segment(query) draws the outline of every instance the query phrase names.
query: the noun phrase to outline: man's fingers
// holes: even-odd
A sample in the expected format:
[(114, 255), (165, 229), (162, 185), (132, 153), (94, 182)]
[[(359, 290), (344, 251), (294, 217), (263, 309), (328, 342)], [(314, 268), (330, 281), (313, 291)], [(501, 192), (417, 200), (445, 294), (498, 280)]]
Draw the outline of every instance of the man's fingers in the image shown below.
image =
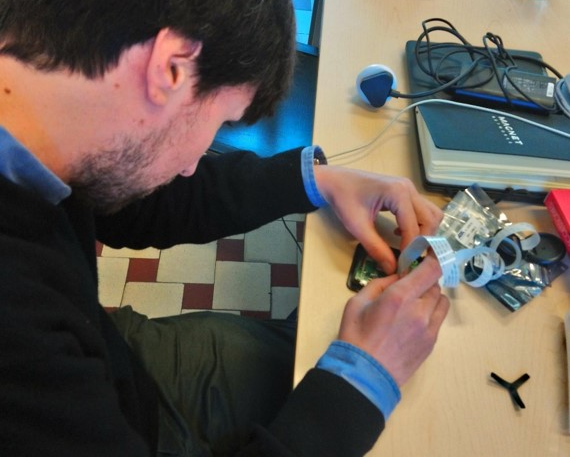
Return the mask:
[[(388, 287), (398, 281), (398, 276), (394, 274), (389, 276), (375, 279), (372, 280), (355, 295), (350, 299), (345, 307), (343, 321), (354, 321), (358, 320), (364, 308), (366, 308), (372, 303), (376, 301)], [(342, 336), (344, 327), (341, 325), (340, 335)]]
[(397, 210), (393, 211), (394, 215), (395, 215), (399, 233), (402, 238), (401, 244), (401, 248), (403, 248), (409, 244), (412, 240), (420, 234), (419, 219), (414, 206), (411, 201), (407, 199), (403, 199), (399, 204)]
[(412, 292), (408, 295), (417, 298), (423, 296), (431, 287), (437, 283), (442, 274), (441, 268), (436, 258), (428, 254), (422, 261), (422, 262), (402, 278), (400, 282), (401, 286)]
[(397, 275), (392, 275), (381, 278), (377, 278), (370, 281), (368, 283), (365, 287), (358, 292), (358, 296), (367, 301), (373, 300), (385, 291), (390, 285), (394, 283), (399, 279)]
[(436, 205), (429, 201), (423, 199), (415, 204), (414, 205), (418, 215), (418, 223), (421, 235), (433, 235), (437, 230), (443, 218), (443, 211)]
[(415, 188), (410, 190), (411, 194), (409, 199), (405, 199), (399, 203), (396, 211), (394, 212), (398, 226), (398, 233), (402, 238), (401, 249), (405, 248), (413, 239), (419, 235), (432, 235), (436, 232), (443, 217), (443, 213), (441, 209), (431, 202), (419, 196), (416, 192)]
[(384, 273), (389, 274), (395, 273), (397, 261), (392, 250), (384, 240), (375, 233), (376, 236), (370, 240), (361, 238), (362, 245), (366, 251), (378, 264), (380, 268)]
[(450, 303), (448, 298), (441, 294), (438, 300), (431, 316), (430, 325), (430, 330), (436, 335), (444, 320), (448, 312), (450, 307)]

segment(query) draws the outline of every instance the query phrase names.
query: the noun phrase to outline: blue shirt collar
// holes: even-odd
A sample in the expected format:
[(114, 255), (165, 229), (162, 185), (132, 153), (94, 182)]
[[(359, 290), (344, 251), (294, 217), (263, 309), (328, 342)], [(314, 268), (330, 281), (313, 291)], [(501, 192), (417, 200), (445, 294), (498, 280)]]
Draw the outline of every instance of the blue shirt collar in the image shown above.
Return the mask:
[(56, 205), (71, 194), (71, 188), (67, 185), (46, 167), (32, 154), (21, 144), (9, 134), (9, 132), (0, 126), (0, 175), (12, 182), (43, 197), (49, 202)]

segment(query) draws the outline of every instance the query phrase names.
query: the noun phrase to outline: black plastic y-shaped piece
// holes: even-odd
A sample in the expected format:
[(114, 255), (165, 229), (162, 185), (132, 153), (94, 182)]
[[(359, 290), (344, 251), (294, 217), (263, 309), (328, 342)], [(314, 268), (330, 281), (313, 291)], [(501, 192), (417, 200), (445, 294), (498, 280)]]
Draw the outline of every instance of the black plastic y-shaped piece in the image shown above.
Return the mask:
[(513, 402), (521, 408), (525, 409), (525, 405), (520, 397), (517, 390), (523, 383), (527, 381), (531, 377), (526, 373), (524, 374), (512, 383), (506, 381), (496, 374), (491, 372), (491, 377), (499, 383), (502, 387), (506, 388), (510, 395)]

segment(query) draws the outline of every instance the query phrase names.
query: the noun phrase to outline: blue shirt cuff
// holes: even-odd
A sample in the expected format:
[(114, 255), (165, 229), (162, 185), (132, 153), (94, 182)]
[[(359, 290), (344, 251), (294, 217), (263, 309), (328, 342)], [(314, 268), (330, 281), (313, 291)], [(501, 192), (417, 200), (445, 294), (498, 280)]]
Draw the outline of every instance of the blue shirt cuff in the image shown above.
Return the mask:
[(386, 421), (401, 399), (401, 392), (395, 381), (385, 368), (366, 352), (348, 343), (336, 340), (332, 343), (326, 352), (318, 361), (316, 367), (328, 371), (341, 377), (351, 384), (373, 403), (382, 413)]
[(316, 184), (314, 174), (313, 164), (314, 152), (319, 146), (310, 146), (303, 149), (301, 153), (301, 169), (303, 182), (307, 196), (310, 201), (314, 206), (319, 208), (327, 205), (326, 201), (322, 196), (319, 191)]

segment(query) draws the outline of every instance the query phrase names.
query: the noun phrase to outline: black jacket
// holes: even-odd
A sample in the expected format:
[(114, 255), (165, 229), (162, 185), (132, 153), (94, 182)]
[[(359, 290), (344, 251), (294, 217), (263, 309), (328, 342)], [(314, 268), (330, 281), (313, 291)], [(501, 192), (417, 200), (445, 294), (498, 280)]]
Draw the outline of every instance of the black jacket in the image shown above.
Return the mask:
[[(180, 243), (202, 243), (233, 234), (249, 231), (286, 214), (307, 212), (315, 209), (305, 195), (300, 172), (298, 149), (263, 160), (248, 152), (203, 157), (194, 176), (177, 179), (148, 197), (111, 216), (97, 217), (71, 197), (56, 207), (0, 177), (0, 456), (153, 456), (157, 438), (157, 393), (155, 387), (98, 302), (95, 239), (114, 247), (142, 248), (150, 246), (164, 248)], [(341, 378), (320, 370), (312, 370), (299, 385), (273, 424), (253, 431), (251, 444), (239, 454), (243, 456), (361, 456), (371, 447), (384, 425), (383, 417), (373, 405)]]

